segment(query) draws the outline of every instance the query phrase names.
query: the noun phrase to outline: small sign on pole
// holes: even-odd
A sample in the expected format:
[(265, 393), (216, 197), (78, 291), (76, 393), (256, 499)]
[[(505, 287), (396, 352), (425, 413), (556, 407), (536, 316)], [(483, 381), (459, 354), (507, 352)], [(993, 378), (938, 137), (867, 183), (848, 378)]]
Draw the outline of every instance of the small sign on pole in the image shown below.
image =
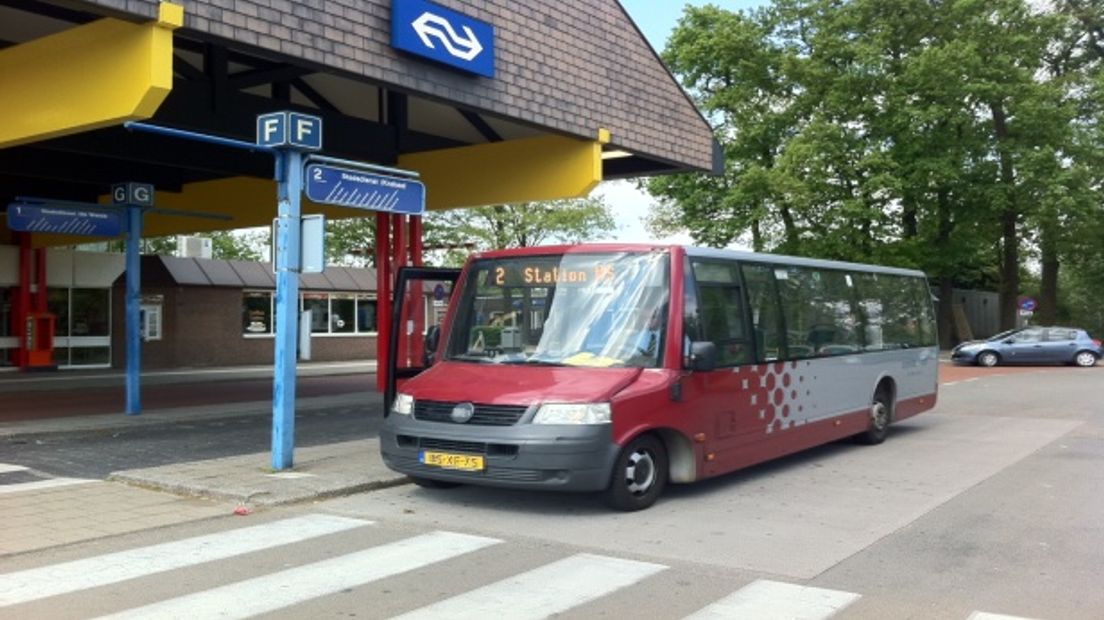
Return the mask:
[[(298, 273), (322, 273), (325, 268), (325, 216), (321, 214), (301, 215), (300, 222), (300, 265), (289, 265), (292, 271)], [(273, 242), (270, 246), (270, 258), (273, 272), (276, 272), (278, 243)], [(279, 218), (273, 218), (271, 233), (273, 241), (277, 238), (278, 232)]]

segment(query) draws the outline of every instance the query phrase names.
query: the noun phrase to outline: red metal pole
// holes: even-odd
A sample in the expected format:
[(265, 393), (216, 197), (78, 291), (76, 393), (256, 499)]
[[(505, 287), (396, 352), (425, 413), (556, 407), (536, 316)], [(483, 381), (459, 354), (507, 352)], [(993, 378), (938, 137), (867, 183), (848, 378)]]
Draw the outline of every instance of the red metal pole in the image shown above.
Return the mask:
[(410, 228), (411, 257), (413, 266), (423, 266), (423, 250), (424, 246), (423, 233), (423, 221), (421, 216), (411, 216), (409, 220)]
[(31, 310), (31, 293), (32, 279), (31, 275), (32, 259), (31, 233), (19, 233), (19, 282), (16, 292), (13, 311), (16, 333), (19, 339), (19, 347), (16, 353), (15, 366), (25, 367), (29, 364), (28, 317)]
[(386, 389), (389, 358), (388, 353), (388, 345), (390, 337), (391, 309), (391, 288), (392, 276), (390, 267), (391, 259), (390, 236), (390, 215), (383, 212), (376, 212), (376, 238), (375, 259), (377, 274), (377, 387), (381, 393)]
[(44, 312), (47, 310), (47, 291), (46, 248), (38, 248), (34, 250), (35, 264), (35, 275), (36, 289), (33, 300), (33, 311)]

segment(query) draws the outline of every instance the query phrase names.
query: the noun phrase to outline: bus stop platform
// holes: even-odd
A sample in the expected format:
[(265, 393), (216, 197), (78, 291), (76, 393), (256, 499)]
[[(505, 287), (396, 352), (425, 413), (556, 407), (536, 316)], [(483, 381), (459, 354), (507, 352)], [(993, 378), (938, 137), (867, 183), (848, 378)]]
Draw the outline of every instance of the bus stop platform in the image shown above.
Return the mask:
[[(62, 435), (78, 441), (83, 433), (104, 433), (143, 426), (187, 426), (217, 420), (272, 415), (272, 367), (183, 370), (143, 374), (143, 413), (132, 417), (122, 414), (124, 375), (111, 371), (40, 374), (0, 373), (0, 443), (43, 441)], [(234, 503), (249, 508), (304, 502), (407, 483), (408, 479), (385, 468), (380, 457), (377, 437), (296, 448), (293, 469), (274, 472), (269, 451), (111, 472), (108, 481), (181, 495)], [(382, 403), (375, 388), (375, 362), (300, 365), (296, 414), (350, 406), (367, 409), (367, 415), (382, 415)]]

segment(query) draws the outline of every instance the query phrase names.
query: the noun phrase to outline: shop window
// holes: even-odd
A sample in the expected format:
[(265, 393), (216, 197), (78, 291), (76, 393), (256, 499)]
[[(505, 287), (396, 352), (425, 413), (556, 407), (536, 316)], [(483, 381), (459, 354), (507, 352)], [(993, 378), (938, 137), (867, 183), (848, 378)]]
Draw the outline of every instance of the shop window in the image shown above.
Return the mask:
[(47, 310), (55, 315), (55, 337), (69, 337), (69, 289), (49, 288), (47, 292)]
[(248, 292), (243, 293), (243, 334), (248, 335), (265, 335), (273, 333), (273, 297), (271, 292)]
[(70, 336), (90, 336), (101, 337), (110, 336), (110, 289), (86, 289), (74, 288), (71, 292), (71, 305), (72, 309), (70, 331)]
[(329, 296), (325, 293), (306, 293), (302, 295), (302, 311), (310, 311), (310, 330), (312, 334), (326, 333), (330, 333), (329, 324)]
[(357, 324), (356, 329), (358, 333), (375, 333), (378, 331), (377, 320), (377, 300), (369, 296), (361, 295), (356, 298), (357, 318)]
[(355, 328), (356, 298), (352, 295), (333, 294), (330, 299), (330, 329), (332, 333), (355, 333)]

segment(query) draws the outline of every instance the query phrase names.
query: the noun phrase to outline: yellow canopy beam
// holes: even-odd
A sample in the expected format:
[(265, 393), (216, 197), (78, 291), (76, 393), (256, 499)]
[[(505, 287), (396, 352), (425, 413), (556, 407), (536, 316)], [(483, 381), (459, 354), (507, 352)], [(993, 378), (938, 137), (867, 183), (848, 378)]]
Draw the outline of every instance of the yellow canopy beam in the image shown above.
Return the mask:
[(183, 7), (175, 4), (161, 3), (157, 21), (141, 24), (106, 18), (21, 44), (0, 50), (0, 119), (0, 148), (8, 147), (118, 124), (124, 121), (151, 118), (172, 88), (173, 44), (171, 31), (183, 25)]
[(609, 140), (609, 131), (599, 130), (597, 141), (583, 140), (557, 135), (550, 135), (410, 154), (400, 156), (397, 167), (418, 172), (426, 186), (427, 209), (434, 210), (581, 197), (586, 196), (602, 179), (601, 147)]

